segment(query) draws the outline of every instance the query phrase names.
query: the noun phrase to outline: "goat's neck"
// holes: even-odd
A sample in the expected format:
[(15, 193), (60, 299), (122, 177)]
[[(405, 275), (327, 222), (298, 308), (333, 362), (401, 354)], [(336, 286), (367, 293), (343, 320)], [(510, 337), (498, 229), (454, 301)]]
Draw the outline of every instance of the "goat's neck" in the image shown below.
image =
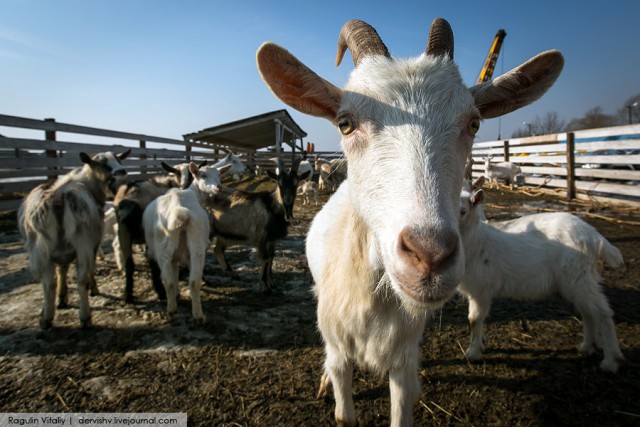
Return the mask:
[(89, 192), (100, 207), (104, 207), (106, 200), (106, 194), (109, 192), (107, 183), (99, 181), (93, 173), (91, 169), (87, 164), (82, 169), (73, 172), (69, 175), (69, 179), (63, 185), (70, 180), (74, 180), (82, 183)]

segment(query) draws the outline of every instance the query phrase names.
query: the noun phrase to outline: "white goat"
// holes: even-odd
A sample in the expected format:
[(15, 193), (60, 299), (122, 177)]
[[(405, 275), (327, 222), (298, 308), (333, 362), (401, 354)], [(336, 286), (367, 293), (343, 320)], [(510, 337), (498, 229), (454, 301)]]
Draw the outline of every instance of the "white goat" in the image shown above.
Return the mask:
[(303, 205), (311, 204), (311, 198), (313, 198), (315, 202), (315, 206), (319, 205), (318, 204), (318, 183), (311, 181), (304, 181), (298, 189), (297, 194), (302, 196), (303, 200)]
[(213, 165), (214, 167), (219, 169), (226, 165), (231, 165), (230, 173), (232, 176), (233, 180), (238, 180), (244, 174), (248, 173), (247, 169), (241, 159), (242, 154), (235, 154), (229, 150), (224, 150), (228, 153), (222, 159)]
[(471, 330), (471, 343), (465, 354), (469, 360), (481, 359), (483, 348), (483, 321), (489, 312), (492, 300), (499, 297), (521, 300), (541, 300), (558, 293), (575, 305), (583, 320), (584, 338), (578, 350), (583, 354), (593, 354), (595, 344), (603, 348), (604, 358), (600, 366), (603, 370), (617, 372), (619, 360), (623, 360), (612, 318), (613, 314), (599, 284), (602, 279), (598, 272), (598, 265), (600, 258), (613, 268), (623, 266), (623, 259), (619, 250), (613, 246), (591, 226), (575, 216), (567, 213), (545, 213), (526, 216), (515, 220), (490, 224), (483, 221), (484, 215), (481, 205), (484, 197), (483, 189), (472, 194), (464, 191), (461, 196), (461, 214), (460, 229), (465, 255), (465, 274), (458, 288), (469, 300), (469, 319)]
[[(153, 200), (145, 209), (143, 215), (143, 226), (153, 281), (161, 281), (164, 286), (167, 297), (167, 317), (169, 321), (174, 319), (177, 309), (179, 264), (189, 265), (189, 289), (192, 302), (192, 316), (197, 323), (205, 323), (205, 317), (201, 308), (200, 291), (206, 253), (210, 242), (209, 237), (210, 231), (209, 216), (201, 205), (207, 195), (219, 191), (222, 174), (228, 171), (232, 166), (228, 164), (219, 170), (214, 166), (199, 168), (193, 163), (189, 163), (189, 171), (195, 179), (187, 190), (173, 189)], [(154, 282), (154, 287), (160, 286)]]
[(112, 195), (126, 176), (126, 171), (121, 164), (121, 160), (128, 156), (130, 150), (121, 154), (115, 155), (111, 152), (101, 153), (91, 157), (85, 153), (80, 153), (80, 159), (85, 165), (81, 168), (76, 169), (52, 183), (41, 184), (31, 191), (20, 207), (18, 214), (18, 224), (28, 252), (30, 271), (36, 280), (41, 280), (44, 294), (43, 308), (40, 317), (40, 327), (46, 329), (51, 327), (55, 313), (56, 286), (59, 288), (59, 306), (67, 306), (66, 277), (70, 263), (76, 260), (79, 301), (79, 316), (81, 327), (88, 327), (91, 323), (91, 316), (88, 295), (89, 286), (96, 287), (94, 278), (96, 254), (102, 238), (105, 198)]
[(498, 188), (498, 179), (505, 180), (513, 190), (515, 183), (515, 176), (521, 172), (520, 167), (511, 162), (505, 162), (491, 163), (491, 156), (485, 157), (485, 174), (489, 180), (490, 184), (490, 188), (494, 188)]
[(338, 127), (343, 136), (342, 147), (348, 162), (348, 178), (316, 216), (308, 233), (306, 247), (309, 266), (316, 284), (314, 289), (318, 302), (318, 325), (325, 343), (326, 361), (319, 394), (324, 395), (332, 383), (336, 402), (335, 417), (340, 425), (355, 425), (356, 417), (351, 391), (353, 364), (357, 363), (380, 373), (389, 373), (391, 396), (391, 424), (395, 426), (412, 424), (412, 408), (419, 394), (418, 367), (420, 342), (427, 316), (451, 297), (463, 274), (464, 261), (458, 232), (459, 198), (465, 163), (481, 118), (496, 117), (528, 104), (543, 94), (557, 78), (564, 62), (558, 51), (544, 53), (505, 75), (469, 89), (465, 87), (453, 59), (453, 35), (447, 21), (438, 18), (432, 25), (426, 53), (413, 59), (392, 58), (374, 29), (362, 21), (349, 21), (342, 29), (338, 44), (338, 64), (348, 46), (356, 65), (343, 91), (317, 75), (286, 50), (272, 43), (264, 43), (257, 52), (258, 67), (267, 85), (282, 101), (304, 113), (324, 117)]

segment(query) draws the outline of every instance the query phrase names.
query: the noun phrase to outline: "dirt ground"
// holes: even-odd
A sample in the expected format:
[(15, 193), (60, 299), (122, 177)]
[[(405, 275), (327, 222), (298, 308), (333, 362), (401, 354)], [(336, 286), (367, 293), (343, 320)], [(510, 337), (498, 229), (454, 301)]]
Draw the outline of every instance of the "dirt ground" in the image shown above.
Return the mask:
[[(57, 311), (53, 329), (42, 332), (37, 325), (43, 297), (40, 285), (31, 279), (14, 217), (0, 220), (0, 406), (2, 412), (188, 412), (189, 426), (310, 426), (333, 425), (333, 398), (316, 399), (323, 360), (322, 342), (315, 326), (315, 306), (304, 251), (304, 238), (307, 227), (320, 206), (303, 206), (298, 198), (295, 211), (297, 220), (288, 237), (278, 244), (274, 270), (277, 291), (267, 296), (258, 290), (258, 265), (249, 247), (237, 247), (229, 250), (230, 261), (240, 275), (235, 281), (223, 276), (210, 250), (204, 274), (203, 307), (208, 319), (204, 326), (192, 326), (188, 290), (183, 285), (177, 320), (169, 325), (163, 315), (165, 309), (152, 290), (142, 252), (136, 253), (136, 305), (123, 303), (124, 280), (107, 245), (106, 259), (98, 262), (97, 280), (102, 295), (91, 297), (94, 327), (84, 330), (79, 329), (77, 297), (73, 282), (70, 288), (71, 308)], [(614, 310), (620, 344), (627, 361), (615, 375), (599, 371), (600, 355), (581, 357), (575, 348), (581, 339), (581, 321), (570, 304), (559, 298), (539, 303), (517, 303), (505, 300), (496, 301), (486, 326), (487, 349), (483, 362), (468, 364), (462, 350), (469, 343), (465, 301), (456, 296), (433, 316), (424, 333), (420, 379), (423, 393), (414, 408), (415, 425), (454, 426), (547, 426), (560, 425), (613, 426), (640, 425), (640, 263), (640, 215), (637, 211), (597, 209), (587, 204), (568, 205), (551, 193), (533, 195), (505, 189), (487, 191), (487, 213), (490, 220), (500, 220), (548, 209), (576, 211), (624, 252), (626, 270), (604, 270), (606, 293)], [(354, 379), (354, 397), (360, 426), (389, 425), (388, 381), (357, 370)]]

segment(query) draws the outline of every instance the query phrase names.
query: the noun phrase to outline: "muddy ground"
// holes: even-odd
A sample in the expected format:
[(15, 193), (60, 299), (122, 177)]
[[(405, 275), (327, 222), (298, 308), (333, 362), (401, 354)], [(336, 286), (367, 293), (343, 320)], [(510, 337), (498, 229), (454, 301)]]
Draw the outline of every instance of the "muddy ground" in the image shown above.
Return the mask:
[[(192, 426), (308, 426), (333, 425), (333, 398), (316, 399), (323, 358), (321, 340), (315, 326), (315, 307), (304, 252), (304, 234), (318, 206), (304, 207), (298, 199), (295, 212), (298, 221), (290, 230), (290, 236), (278, 244), (274, 268), (277, 291), (267, 296), (258, 290), (258, 265), (249, 248), (239, 247), (229, 250), (229, 257), (240, 276), (234, 280), (223, 277), (211, 251), (206, 265), (202, 304), (208, 320), (204, 326), (192, 326), (188, 290), (183, 286), (177, 321), (168, 325), (150, 284), (142, 252), (136, 253), (136, 305), (123, 304), (123, 278), (107, 245), (106, 259), (98, 263), (97, 279), (101, 294), (91, 298), (94, 328), (79, 330), (76, 288), (70, 286), (71, 308), (57, 311), (52, 330), (42, 331), (37, 326), (42, 300), (40, 285), (31, 279), (14, 218), (6, 217), (0, 223), (0, 407), (2, 412), (186, 412)], [(552, 193), (529, 195), (504, 189), (487, 191), (487, 210), (489, 219), (505, 219), (543, 209), (577, 211), (624, 252), (626, 267), (623, 271), (604, 270), (606, 293), (614, 310), (620, 345), (628, 360), (615, 375), (599, 371), (600, 355), (581, 357), (575, 348), (581, 339), (581, 322), (571, 305), (559, 298), (539, 303), (495, 302), (486, 327), (487, 350), (483, 362), (468, 364), (462, 350), (468, 343), (465, 302), (456, 296), (436, 314), (425, 329), (420, 376), (422, 394), (414, 409), (415, 425), (454, 426), (539, 426), (562, 425), (612, 426), (640, 425), (640, 263), (640, 213), (627, 210), (596, 209), (588, 204), (567, 205)], [(388, 381), (357, 370), (354, 379), (355, 402), (360, 426), (389, 425)]]

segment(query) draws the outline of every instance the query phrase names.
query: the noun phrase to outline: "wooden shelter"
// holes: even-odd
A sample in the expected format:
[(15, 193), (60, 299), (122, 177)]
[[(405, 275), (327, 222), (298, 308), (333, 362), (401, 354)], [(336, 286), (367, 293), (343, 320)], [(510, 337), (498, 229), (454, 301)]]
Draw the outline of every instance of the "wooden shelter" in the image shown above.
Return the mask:
[(279, 157), (282, 153), (284, 144), (291, 146), (292, 159), (298, 149), (301, 153), (304, 149), (303, 140), (307, 135), (293, 119), (286, 110), (282, 109), (208, 128), (195, 132), (183, 135), (185, 142), (197, 142), (199, 146), (210, 145), (216, 154), (221, 150), (228, 150), (246, 153), (249, 165), (254, 163), (255, 155), (258, 150), (271, 147), (273, 155)]

